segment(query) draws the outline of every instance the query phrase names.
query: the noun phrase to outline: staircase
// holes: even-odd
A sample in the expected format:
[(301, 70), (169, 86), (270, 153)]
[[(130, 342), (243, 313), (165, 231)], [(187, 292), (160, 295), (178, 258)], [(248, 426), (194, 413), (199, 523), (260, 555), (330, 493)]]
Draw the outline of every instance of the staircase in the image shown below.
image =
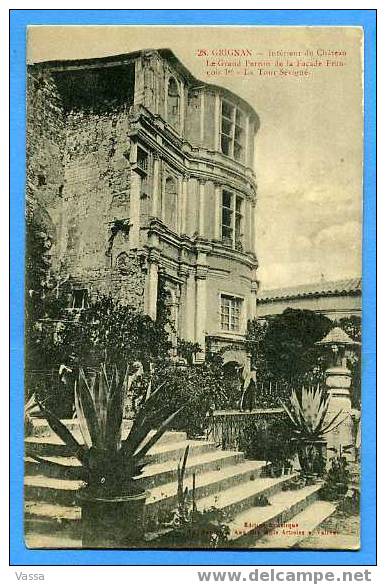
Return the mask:
[[(318, 500), (319, 484), (292, 491), (282, 491), (296, 474), (275, 478), (264, 477), (265, 462), (245, 460), (242, 452), (217, 450), (215, 443), (204, 440), (188, 440), (184, 432), (167, 432), (146, 457), (148, 464), (144, 469), (143, 480), (149, 493), (146, 503), (146, 525), (150, 548), (156, 546), (157, 522), (166, 512), (175, 508), (177, 503), (177, 469), (178, 461), (188, 444), (190, 446), (185, 475), (185, 484), (191, 491), (193, 472), (196, 477), (196, 500), (198, 510), (204, 510), (214, 506), (227, 512), (232, 519), (230, 526), (230, 546), (237, 548), (269, 548), (296, 547), (315, 528), (334, 511), (334, 505)], [(83, 484), (79, 477), (79, 462), (69, 453), (65, 444), (51, 432), (43, 420), (35, 419), (33, 435), (25, 439), (25, 541), (28, 548), (81, 548), (80, 509), (76, 503), (76, 493)], [(31, 454), (38, 454), (50, 460), (67, 466), (66, 470), (56, 470), (34, 460)], [(79, 441), (80, 435), (76, 421), (65, 421)], [(258, 506), (258, 499), (266, 495), (270, 505)]]

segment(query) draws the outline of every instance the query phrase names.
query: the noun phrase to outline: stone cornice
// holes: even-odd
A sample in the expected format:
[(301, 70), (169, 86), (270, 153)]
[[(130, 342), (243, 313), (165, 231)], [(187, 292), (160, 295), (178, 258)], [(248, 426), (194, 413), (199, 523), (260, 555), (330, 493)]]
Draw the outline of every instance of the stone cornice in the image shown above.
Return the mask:
[(162, 221), (157, 218), (150, 219), (149, 234), (155, 234), (163, 241), (179, 249), (183, 248), (189, 252), (194, 253), (204, 253), (208, 255), (231, 259), (239, 263), (244, 265), (253, 270), (258, 268), (258, 262), (255, 256), (250, 253), (246, 253), (224, 246), (220, 243), (208, 240), (204, 238), (191, 238), (185, 234), (183, 235), (178, 235), (165, 225)]
[[(132, 138), (136, 137), (148, 144), (154, 153), (176, 168), (183, 175), (188, 175), (192, 178), (209, 181), (241, 191), (246, 197), (252, 201), (256, 199), (257, 188), (255, 175), (252, 169), (238, 163), (218, 152), (199, 147), (195, 147), (170, 130), (160, 117), (152, 114), (143, 106), (136, 106), (132, 111), (132, 125), (128, 135)], [(201, 168), (204, 162), (205, 167)]]

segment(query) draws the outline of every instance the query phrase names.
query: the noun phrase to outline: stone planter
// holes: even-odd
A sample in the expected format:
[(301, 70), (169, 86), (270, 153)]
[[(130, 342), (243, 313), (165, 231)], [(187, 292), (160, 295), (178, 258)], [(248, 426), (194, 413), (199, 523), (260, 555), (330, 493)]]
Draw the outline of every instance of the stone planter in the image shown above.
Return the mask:
[(301, 469), (304, 475), (317, 478), (323, 475), (326, 467), (327, 455), (327, 442), (323, 440), (313, 441), (304, 439), (304, 440), (297, 440), (297, 451)]
[(134, 548), (143, 544), (144, 528), (144, 514), (147, 492), (142, 492), (138, 494), (115, 497), (93, 497), (86, 490), (77, 495), (81, 509), (82, 543), (83, 548)]

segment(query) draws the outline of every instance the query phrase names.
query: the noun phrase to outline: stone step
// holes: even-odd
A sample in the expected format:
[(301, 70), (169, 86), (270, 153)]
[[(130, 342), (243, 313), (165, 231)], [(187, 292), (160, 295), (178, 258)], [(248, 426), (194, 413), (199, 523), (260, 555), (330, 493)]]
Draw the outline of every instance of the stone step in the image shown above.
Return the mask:
[(182, 442), (162, 445), (157, 445), (151, 449), (145, 457), (145, 463), (164, 463), (170, 461), (174, 461), (177, 469), (179, 459), (183, 456), (183, 455), (188, 444), (189, 446), (189, 456), (193, 457), (199, 455), (210, 452), (215, 452), (216, 450), (215, 443), (202, 439), (198, 440), (187, 440)]
[(68, 506), (40, 501), (26, 501), (25, 506), (24, 529), (26, 534), (49, 535), (57, 533), (63, 536), (63, 538), (72, 538), (79, 539), (81, 532), (80, 522), (81, 516), (81, 511), (80, 507), (72, 505)]
[[(244, 454), (240, 452), (228, 451), (210, 450), (210, 451), (191, 456), (190, 451), (185, 470), (185, 476), (188, 477), (194, 473), (199, 474), (211, 471), (218, 471), (229, 466), (233, 467), (244, 461)], [(163, 463), (149, 464), (143, 470), (142, 478), (145, 486), (149, 489), (160, 485), (177, 481), (177, 469), (178, 463), (174, 460), (170, 460)]]
[(240, 513), (245, 509), (253, 507), (256, 500), (256, 498), (264, 496), (269, 497), (281, 490), (286, 484), (295, 478), (298, 474), (294, 473), (278, 478), (262, 478), (257, 476), (254, 480), (247, 481), (230, 488), (214, 494), (201, 498), (197, 499), (197, 507), (199, 511), (207, 510), (214, 506), (215, 507), (222, 510), (232, 517)]
[[(158, 443), (151, 449), (145, 457), (145, 461), (149, 463), (163, 463), (169, 460), (177, 460), (182, 456), (187, 445), (190, 446), (189, 454), (192, 456), (215, 450), (215, 443), (202, 439), (198, 440), (185, 440), (176, 442)], [(48, 437), (30, 437), (25, 440), (25, 447), (26, 455), (30, 456), (34, 454), (45, 457), (64, 457), (73, 455), (71, 449), (56, 436)]]
[(36, 475), (42, 475), (49, 477), (60, 479), (71, 479), (75, 480), (80, 479), (81, 475), (82, 465), (75, 457), (57, 456), (48, 456), (44, 458), (53, 463), (63, 466), (65, 468), (57, 467), (53, 467), (47, 464), (37, 461), (32, 457), (27, 456), (24, 460), (24, 468), (25, 476)]
[[(31, 425), (32, 429), (29, 436), (36, 437), (50, 436), (55, 434), (50, 427), (47, 422), (45, 418), (31, 417)], [(71, 431), (79, 431), (79, 424), (77, 419), (61, 419), (61, 422)]]
[(325, 501), (317, 500), (302, 511), (294, 516), (290, 518), (289, 526), (280, 528), (278, 527), (270, 531), (262, 537), (256, 540), (254, 548), (280, 549), (285, 548), (298, 548), (297, 545), (306, 538), (325, 520), (335, 512), (336, 508), (336, 504)]
[[(218, 471), (228, 466), (234, 466), (244, 461), (244, 454), (240, 452), (214, 450), (188, 458), (184, 476), (188, 477), (194, 473), (199, 474), (211, 471)], [(25, 457), (25, 475), (42, 475), (59, 479), (80, 479), (81, 464), (75, 457), (55, 456), (48, 456), (44, 458), (58, 464), (66, 466), (67, 469), (55, 468), (37, 461), (31, 457)], [(177, 470), (178, 462), (173, 459), (163, 463), (147, 464), (143, 471), (142, 477), (143, 485), (147, 488), (152, 488), (162, 484), (169, 483), (177, 480)]]
[(77, 480), (52, 478), (41, 475), (34, 475), (24, 477), (24, 496), (26, 501), (36, 501), (48, 503), (55, 503), (67, 506), (76, 506), (77, 500), (77, 493), (85, 484), (81, 481)]
[[(63, 506), (77, 506), (77, 493), (85, 484), (79, 480), (48, 477), (44, 475), (25, 476), (24, 492), (26, 501), (30, 503), (29, 508), (32, 502), (39, 502), (43, 505), (37, 509), (44, 511), (45, 504), (57, 504)], [(234, 485), (238, 485), (242, 482), (254, 481), (261, 473), (265, 466), (265, 462), (255, 462), (247, 461), (234, 466), (229, 466), (219, 470), (211, 471), (201, 474), (196, 479), (196, 499), (207, 496), (219, 490), (228, 488)], [(146, 504), (149, 519), (156, 520), (159, 510), (173, 509), (177, 502), (177, 481), (162, 484), (150, 489)], [(192, 485), (192, 476), (187, 476), (185, 484), (191, 491)], [(57, 514), (53, 517), (58, 518), (58, 511), (48, 505), (48, 517), (53, 511)], [(31, 513), (27, 511), (27, 516)]]
[(82, 549), (82, 543), (80, 538), (68, 537), (60, 532), (48, 534), (44, 534), (29, 532), (25, 533), (25, 544), (28, 549)]
[[(48, 533), (60, 529), (66, 534), (76, 538), (79, 534), (80, 528), (79, 524), (81, 515), (80, 507), (77, 506), (76, 495), (83, 483), (79, 481), (50, 478), (35, 475), (25, 478), (25, 529), (31, 532)], [(239, 486), (246, 482), (255, 482), (255, 492), (258, 487), (255, 481), (260, 475), (265, 466), (265, 462), (255, 461), (245, 461), (237, 465), (229, 466), (222, 469), (203, 473), (196, 478), (196, 488), (197, 504), (200, 510), (200, 505), (208, 495), (215, 493), (219, 490), (228, 490), (230, 486)], [(151, 488), (146, 503), (146, 520), (148, 524), (157, 520), (158, 516), (162, 511), (175, 509), (177, 502), (177, 481)], [(192, 476), (187, 476), (185, 484), (191, 491), (192, 485)], [(267, 481), (263, 481), (263, 487), (266, 488)], [(268, 480), (271, 487), (275, 482)]]
[[(245, 461), (237, 465), (229, 466), (219, 470), (213, 470), (202, 473), (196, 476), (196, 501), (199, 502), (200, 498), (204, 498), (220, 491), (229, 489), (234, 486), (239, 486), (246, 482), (253, 481), (260, 476), (267, 463), (260, 461)], [(160, 485), (150, 490), (146, 503), (146, 514), (147, 522), (152, 522), (156, 521), (160, 513), (169, 511), (175, 509), (178, 503), (177, 494), (177, 482), (175, 481), (169, 483)], [(184, 484), (184, 489), (188, 488), (189, 498), (192, 496), (193, 479), (192, 475), (185, 477)]]
[(285, 523), (317, 500), (321, 484), (317, 484), (296, 490), (277, 491), (270, 494), (266, 491), (270, 504), (266, 506), (252, 506), (235, 515), (229, 526), (230, 530), (230, 539), (235, 547), (240, 548), (258, 548), (258, 541), (263, 535), (272, 530)]
[[(49, 426), (45, 419), (32, 417), (32, 427), (33, 429), (29, 438), (36, 437), (45, 437), (56, 436), (56, 435)], [(186, 432), (180, 431), (166, 431), (159, 441), (159, 444), (186, 440), (187, 438)], [(79, 424), (77, 419), (62, 419), (62, 423), (69, 429), (80, 442), (84, 442), (83, 441), (79, 428)], [(132, 424), (132, 420), (125, 420), (123, 424), (123, 436), (126, 436)], [(156, 431), (150, 431), (149, 436), (153, 434)]]
[[(321, 502), (317, 500), (320, 484), (292, 491), (280, 491), (285, 484), (293, 478), (294, 474), (280, 478), (267, 478), (245, 479), (253, 472), (253, 463), (258, 463), (256, 472), (261, 472), (261, 462), (247, 462), (231, 468), (226, 468), (219, 472), (216, 480), (216, 472), (204, 474), (198, 479), (197, 493), (205, 493), (206, 488), (212, 491), (211, 495), (197, 498), (197, 508), (201, 510), (208, 509), (213, 505), (233, 516), (230, 526), (230, 547), (241, 548), (288, 548), (293, 547), (306, 537), (300, 532), (311, 531), (334, 511), (334, 505), (327, 502)], [(58, 503), (59, 499), (56, 495), (54, 503), (39, 501), (25, 501), (26, 510), (25, 527), (26, 533), (35, 535), (34, 545), (28, 544), (39, 548), (55, 548), (55, 543), (49, 544), (49, 538), (63, 542), (58, 548), (66, 548), (65, 541), (79, 542), (81, 512), (79, 507), (69, 504), (65, 505)], [(147, 508), (156, 511), (158, 506), (162, 506), (165, 499), (170, 499), (168, 509), (175, 507), (175, 497), (171, 490), (178, 486), (168, 484), (150, 490)], [(262, 507), (254, 505), (255, 498), (263, 495), (269, 498), (270, 505)], [(236, 483), (230, 488), (224, 489), (227, 480)], [(244, 474), (241, 478), (236, 468), (243, 466)], [(191, 479), (187, 478), (186, 485), (191, 488)], [(281, 530), (291, 531), (281, 537)], [(289, 526), (281, 526), (290, 520)], [(215, 483), (220, 492), (216, 494)], [(146, 519), (150, 520), (148, 512)], [(38, 536), (43, 535), (42, 541)]]

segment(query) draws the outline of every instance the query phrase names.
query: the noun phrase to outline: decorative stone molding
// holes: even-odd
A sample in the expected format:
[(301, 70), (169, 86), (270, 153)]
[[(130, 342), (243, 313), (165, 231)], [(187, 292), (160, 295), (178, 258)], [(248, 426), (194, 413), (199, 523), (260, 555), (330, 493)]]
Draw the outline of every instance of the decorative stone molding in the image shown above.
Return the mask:
[(202, 280), (206, 280), (206, 279), (208, 275), (209, 269), (207, 266), (197, 265), (196, 268), (196, 279)]
[(159, 264), (161, 256), (160, 251), (156, 249), (151, 249), (149, 252), (148, 258), (148, 262), (151, 263), (155, 264)]

